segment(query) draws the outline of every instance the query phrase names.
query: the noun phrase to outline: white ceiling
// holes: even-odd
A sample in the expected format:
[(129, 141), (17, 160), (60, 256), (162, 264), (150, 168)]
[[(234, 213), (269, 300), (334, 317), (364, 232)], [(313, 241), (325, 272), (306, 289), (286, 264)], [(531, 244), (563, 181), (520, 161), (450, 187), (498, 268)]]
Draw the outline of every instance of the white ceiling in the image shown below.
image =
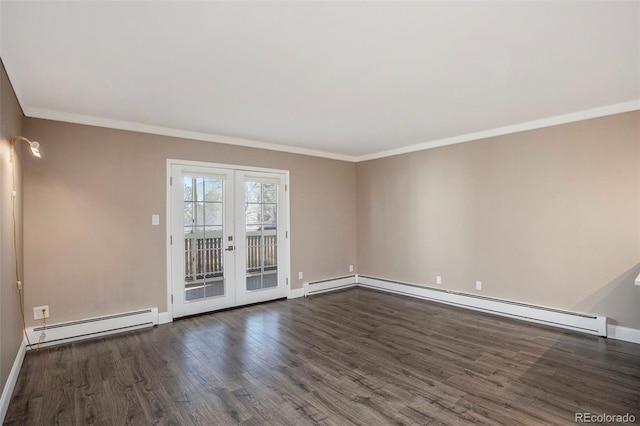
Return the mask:
[(109, 2), (7, 1), (0, 2), (0, 54), (26, 116), (38, 117), (314, 154), (354, 161), (610, 113), (640, 109), (640, 2), (240, 2)]

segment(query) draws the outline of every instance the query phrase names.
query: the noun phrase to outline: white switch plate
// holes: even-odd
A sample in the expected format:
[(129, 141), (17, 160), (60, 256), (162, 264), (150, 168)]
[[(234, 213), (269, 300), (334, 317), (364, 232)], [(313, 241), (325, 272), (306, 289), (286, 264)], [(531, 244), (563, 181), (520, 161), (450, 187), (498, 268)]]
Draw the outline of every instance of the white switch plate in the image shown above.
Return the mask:
[(152, 217), (152, 225), (159, 225), (160, 221), (159, 215), (157, 214), (153, 214)]
[(299, 280), (302, 280), (303, 278), (303, 272), (299, 272), (298, 277)]
[(442, 284), (442, 277), (438, 275), (437, 277), (436, 275), (436, 284)]
[(476, 290), (481, 290), (482, 288), (482, 282), (480, 281), (476, 281)]
[(354, 269), (353, 265), (349, 265), (349, 272), (353, 272), (354, 270)]

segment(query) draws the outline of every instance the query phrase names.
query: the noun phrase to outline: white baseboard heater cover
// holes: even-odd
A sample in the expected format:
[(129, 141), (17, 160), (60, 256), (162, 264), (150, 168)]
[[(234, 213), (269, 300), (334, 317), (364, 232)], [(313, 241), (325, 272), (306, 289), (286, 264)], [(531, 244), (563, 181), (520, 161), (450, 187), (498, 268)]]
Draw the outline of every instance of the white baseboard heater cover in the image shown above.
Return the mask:
[(304, 297), (315, 294), (356, 286), (359, 286), (423, 299), (521, 320), (606, 337), (607, 333), (607, 317), (578, 313), (528, 304), (447, 290), (362, 275), (356, 275), (347, 277), (304, 283)]
[(47, 324), (46, 327), (38, 326), (27, 329), (32, 344), (37, 344), (43, 330), (47, 336), (40, 343), (40, 347), (47, 346), (123, 332), (142, 328), (151, 327), (158, 324), (158, 307), (153, 307), (140, 310), (62, 323), (54, 324)]
[(318, 294), (324, 292), (347, 288), (357, 285), (357, 279), (355, 275), (350, 275), (352, 276), (347, 276), (338, 278), (309, 282), (303, 284), (304, 297), (314, 294)]
[(358, 275), (358, 285), (364, 287), (415, 297), (465, 308), (521, 320), (607, 337), (607, 317), (578, 313), (505, 300), (435, 288), (371, 277)]

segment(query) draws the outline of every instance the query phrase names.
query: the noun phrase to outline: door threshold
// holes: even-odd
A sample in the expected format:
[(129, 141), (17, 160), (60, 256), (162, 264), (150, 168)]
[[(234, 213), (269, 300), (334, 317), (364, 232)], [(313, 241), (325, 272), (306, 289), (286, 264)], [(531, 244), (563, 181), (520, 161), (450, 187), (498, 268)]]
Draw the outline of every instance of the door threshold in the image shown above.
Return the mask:
[(173, 318), (174, 323), (176, 321), (203, 316), (224, 312), (253, 306), (258, 305), (266, 304), (279, 301), (287, 300), (289, 299), (285, 297), (264, 301), (258, 302), (242, 305), (224, 308), (216, 310), (199, 313), (191, 315), (184, 316)]

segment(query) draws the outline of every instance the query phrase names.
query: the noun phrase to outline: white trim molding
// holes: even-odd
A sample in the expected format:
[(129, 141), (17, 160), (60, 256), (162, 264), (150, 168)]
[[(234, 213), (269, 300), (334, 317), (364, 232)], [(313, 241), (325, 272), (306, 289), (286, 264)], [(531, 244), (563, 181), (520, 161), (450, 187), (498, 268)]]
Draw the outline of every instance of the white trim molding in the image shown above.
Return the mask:
[(0, 399), (0, 424), (3, 424), (9, 405), (24, 359), (26, 353), (27, 341), (25, 337), (23, 337), (23, 341), (20, 346), (6, 382), (4, 385)]
[(640, 329), (629, 328), (617, 325), (608, 325), (608, 337), (614, 339), (633, 343), (640, 344)]
[(346, 155), (305, 148), (291, 146), (254, 140), (208, 133), (145, 124), (121, 120), (117, 120), (87, 115), (70, 113), (48, 109), (25, 107), (25, 116), (30, 117), (84, 125), (157, 135), (187, 139), (266, 150), (282, 152), (352, 162), (354, 157)]
[(640, 110), (640, 98), (632, 101), (551, 117), (498, 128), (490, 129), (462, 135), (441, 139), (429, 141), (413, 145), (371, 154), (355, 157), (352, 161), (359, 162), (383, 158), (397, 155), (410, 153), (455, 144), (470, 142), (483, 139), (511, 134), (581, 121)]
[(158, 324), (165, 324), (170, 323), (173, 321), (169, 314), (169, 312), (159, 312), (158, 317)]
[(288, 299), (292, 299), (299, 298), (305, 296), (304, 291), (304, 287), (301, 288), (293, 289), (290, 288), (289, 293), (287, 297)]
[(356, 156), (260, 141), (207, 133), (165, 127), (65, 112), (41, 108), (24, 107), (24, 103), (20, 102), (23, 107), (25, 115), (29, 117), (107, 128), (202, 141), (304, 155), (350, 162), (360, 162), (414, 152), (444, 146), (461, 143), (564, 124), (640, 110), (640, 98), (630, 101), (521, 123), (517, 124), (434, 140), (426, 141), (418, 144)]

